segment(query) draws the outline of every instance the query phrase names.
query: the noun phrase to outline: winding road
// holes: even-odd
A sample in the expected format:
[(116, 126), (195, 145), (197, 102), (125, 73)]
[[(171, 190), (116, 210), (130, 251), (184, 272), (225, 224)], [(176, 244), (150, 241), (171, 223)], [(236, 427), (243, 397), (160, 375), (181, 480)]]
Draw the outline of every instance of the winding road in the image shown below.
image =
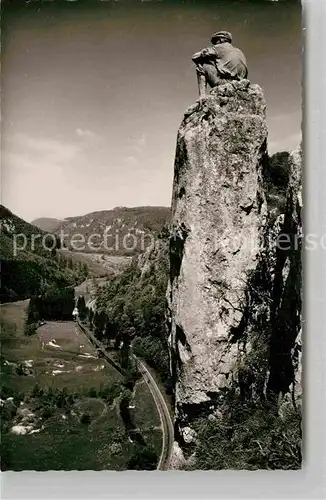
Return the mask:
[[(173, 444), (174, 430), (173, 424), (167, 404), (163, 395), (153, 376), (152, 375), (144, 362), (133, 354), (132, 355), (137, 363), (138, 368), (142, 375), (144, 381), (147, 385), (153, 397), (160, 418), (162, 429), (162, 449), (157, 468), (157, 470), (167, 470), (169, 467)], [(101, 352), (103, 356), (119, 373), (124, 374), (123, 369), (110, 358), (104, 345), (94, 335), (91, 331), (87, 328), (76, 318), (76, 322), (78, 326), (89, 339)]]
[(174, 428), (170, 413), (163, 395), (150, 372), (143, 361), (133, 355), (137, 362), (138, 368), (142, 375), (144, 380), (152, 394), (154, 400), (159, 414), (162, 428), (162, 449), (157, 468), (157, 470), (167, 470), (169, 467), (172, 450), (174, 435)]

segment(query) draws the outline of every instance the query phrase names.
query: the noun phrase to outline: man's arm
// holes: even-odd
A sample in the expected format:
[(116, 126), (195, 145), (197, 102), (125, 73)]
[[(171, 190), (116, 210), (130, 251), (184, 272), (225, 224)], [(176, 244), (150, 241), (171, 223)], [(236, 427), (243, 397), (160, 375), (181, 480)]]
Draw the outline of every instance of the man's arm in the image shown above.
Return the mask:
[(204, 59), (209, 58), (209, 59), (217, 57), (215, 49), (212, 47), (207, 47), (209, 48), (205, 48), (200, 51), (196, 53), (192, 56), (192, 61), (195, 63), (203, 62), (200, 60)]
[(199, 61), (201, 58), (201, 52), (202, 51), (198, 52), (194, 54), (193, 53), (192, 60), (194, 62), (199, 62)]

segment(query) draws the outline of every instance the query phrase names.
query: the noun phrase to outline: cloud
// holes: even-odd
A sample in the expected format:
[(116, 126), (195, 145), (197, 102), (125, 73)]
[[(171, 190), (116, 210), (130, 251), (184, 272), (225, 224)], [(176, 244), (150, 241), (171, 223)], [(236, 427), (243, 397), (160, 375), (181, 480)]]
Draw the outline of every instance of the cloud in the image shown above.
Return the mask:
[(55, 139), (30, 135), (23, 133), (17, 133), (5, 139), (3, 144), (2, 167), (2, 189), (3, 203), (16, 213), (28, 219), (35, 217), (39, 211), (50, 210), (54, 213), (63, 200), (69, 203), (71, 180), (77, 167), (81, 165), (83, 158), (82, 151), (78, 145)]
[(137, 153), (141, 153), (143, 150), (147, 142), (147, 139), (145, 134), (143, 132), (135, 141), (133, 148)]
[(138, 160), (133, 156), (129, 156), (125, 158), (125, 163), (132, 165), (136, 164), (137, 162), (138, 164)]
[(7, 143), (3, 150), (13, 153), (23, 155), (32, 161), (41, 160), (51, 164), (67, 163), (75, 159), (81, 151), (78, 145), (60, 141), (55, 139), (43, 137), (34, 137), (26, 134), (18, 133), (5, 142)]
[(146, 143), (146, 135), (143, 133), (138, 140), (138, 145), (140, 146), (144, 146)]
[(92, 138), (92, 139), (97, 137), (97, 134), (92, 131), (88, 129), (84, 129), (78, 128), (75, 130), (76, 134), (80, 137), (83, 137)]
[(272, 114), (268, 113), (268, 120), (272, 122), (278, 122), (291, 121), (298, 122), (302, 113), (300, 109), (292, 111), (282, 113)]

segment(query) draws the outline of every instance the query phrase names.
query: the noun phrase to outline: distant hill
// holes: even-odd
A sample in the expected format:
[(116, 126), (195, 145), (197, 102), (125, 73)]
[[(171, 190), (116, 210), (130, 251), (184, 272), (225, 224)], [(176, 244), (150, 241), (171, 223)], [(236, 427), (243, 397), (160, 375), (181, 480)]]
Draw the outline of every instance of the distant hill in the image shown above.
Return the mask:
[[(149, 245), (151, 238), (156, 236), (168, 222), (170, 217), (170, 208), (158, 206), (146, 206), (142, 207), (117, 207), (111, 210), (98, 211), (79, 216), (65, 218), (64, 220), (60, 221), (58, 226), (52, 230), (59, 235), (61, 231), (65, 236), (63, 240), (64, 246), (72, 250), (79, 251), (108, 253), (114, 255), (132, 255), (140, 252)], [(58, 219), (38, 219), (33, 222), (43, 229), (48, 225), (54, 227), (54, 222)], [(82, 242), (84, 237), (85, 244)]]
[[(95, 212), (62, 220), (47, 218), (36, 219), (30, 224), (14, 214), (4, 206), (0, 204), (1, 233), (0, 238), (1, 280), (1, 302), (22, 299), (38, 294), (47, 286), (65, 286), (77, 284), (88, 276), (106, 276), (115, 274), (128, 266), (130, 257), (145, 250), (168, 222), (171, 210), (166, 207), (137, 207), (133, 208), (119, 207), (112, 210)], [(82, 248), (73, 245), (73, 236), (79, 241), (82, 236), (86, 243)], [(61, 230), (65, 235), (62, 249), (60, 238)], [(105, 233), (109, 236), (105, 245)], [(89, 246), (89, 240), (95, 246)]]
[(62, 219), (52, 218), (42, 217), (44, 218), (39, 218), (32, 221), (31, 224), (46, 232), (54, 232), (59, 228), (61, 223), (62, 223)]
[(4, 206), (0, 204), (0, 218), (1, 226), (0, 239), (1, 285), (0, 298), (2, 302), (24, 299), (40, 292), (51, 286), (63, 287), (75, 284), (87, 276), (88, 272), (85, 265), (74, 266), (73, 263), (57, 253), (60, 243), (54, 236), (50, 237), (34, 225), (28, 223), (14, 214)]
[[(51, 252), (50, 250), (46, 250), (44, 245), (42, 245), (42, 239), (47, 234), (34, 225), (27, 222), (14, 214), (4, 206), (0, 205), (1, 240), (0, 255), (1, 259), (20, 259), (22, 256), (27, 257), (31, 254), (37, 255), (48, 258)], [(27, 242), (24, 249), (18, 249), (24, 245), (24, 240)], [(51, 245), (49, 240), (47, 240), (49, 249)], [(15, 249), (15, 241), (16, 243), (16, 252)]]

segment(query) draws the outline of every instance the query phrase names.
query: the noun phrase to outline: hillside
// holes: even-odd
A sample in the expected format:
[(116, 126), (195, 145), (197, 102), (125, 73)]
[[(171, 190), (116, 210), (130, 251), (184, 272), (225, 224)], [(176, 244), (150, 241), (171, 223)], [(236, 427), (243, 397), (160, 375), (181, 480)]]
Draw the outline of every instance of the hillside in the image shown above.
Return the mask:
[(132, 260), (133, 256), (128, 256), (110, 255), (105, 253), (93, 252), (77, 252), (63, 248), (58, 250), (58, 254), (72, 262), (72, 266), (87, 266), (90, 276), (98, 278), (116, 275), (128, 267)]
[[(33, 224), (28, 223), (1, 205), (0, 210), (1, 229), (0, 242), (0, 256), (2, 267), (1, 302), (27, 298), (33, 294), (38, 294), (44, 285), (66, 286), (79, 283), (89, 276), (102, 277), (118, 274), (129, 265), (131, 257), (149, 246), (169, 218), (169, 209), (162, 207), (143, 207), (129, 208), (119, 207), (113, 210), (96, 212), (63, 220), (47, 218), (36, 219)], [(106, 230), (113, 236), (107, 240), (107, 247), (114, 246), (114, 250), (108, 251), (102, 246), (95, 247)], [(74, 239), (83, 236), (87, 245), (81, 247), (77, 245), (74, 249)], [(62, 249), (60, 239), (61, 231), (66, 235), (64, 246)], [(87, 246), (88, 241), (94, 242), (95, 248)], [(97, 240), (92, 239), (92, 235), (98, 235)], [(51, 229), (57, 232), (52, 234)]]
[[(1, 250), (0, 257), (8, 259), (12, 258), (16, 259), (31, 253), (47, 258), (51, 252), (50, 248), (54, 245), (52, 237), (46, 238), (46, 232), (45, 232), (34, 225), (27, 222), (13, 213), (3, 205), (0, 205), (1, 239)], [(59, 240), (54, 247), (59, 248)], [(41, 244), (44, 237), (45, 245)], [(46, 245), (50, 249), (46, 250)]]
[(102, 252), (117, 255), (130, 255), (135, 254), (149, 246), (153, 238), (159, 232), (169, 219), (170, 211), (169, 207), (143, 207), (117, 207), (112, 210), (107, 210), (92, 212), (84, 215), (66, 218), (55, 227), (55, 219), (38, 219), (33, 222), (46, 231), (50, 226), (57, 235), (63, 235), (64, 246), (72, 250), (87, 252)]
[(50, 236), (17, 216), (1, 204), (0, 209), (1, 232), (0, 238), (1, 282), (0, 301), (4, 302), (27, 298), (34, 294), (38, 294), (49, 286), (62, 287), (72, 285), (88, 276), (87, 265), (72, 265), (63, 257), (58, 255), (59, 242), (54, 236)]
[(55, 230), (59, 227), (62, 222), (62, 220), (61, 219), (44, 217), (42, 218), (37, 218), (30, 223), (43, 231), (48, 232), (55, 232)]
[(168, 241), (166, 234), (162, 232), (158, 237), (155, 247), (148, 250), (133, 261), (132, 265), (119, 275), (98, 287), (96, 305), (97, 312), (93, 319), (93, 327), (96, 334), (99, 338), (104, 339), (113, 345), (118, 345), (122, 341), (127, 345), (132, 344), (134, 353), (148, 363), (158, 374), (168, 391), (170, 381), (168, 349), (166, 337), (165, 312), (165, 297), (168, 278)]

